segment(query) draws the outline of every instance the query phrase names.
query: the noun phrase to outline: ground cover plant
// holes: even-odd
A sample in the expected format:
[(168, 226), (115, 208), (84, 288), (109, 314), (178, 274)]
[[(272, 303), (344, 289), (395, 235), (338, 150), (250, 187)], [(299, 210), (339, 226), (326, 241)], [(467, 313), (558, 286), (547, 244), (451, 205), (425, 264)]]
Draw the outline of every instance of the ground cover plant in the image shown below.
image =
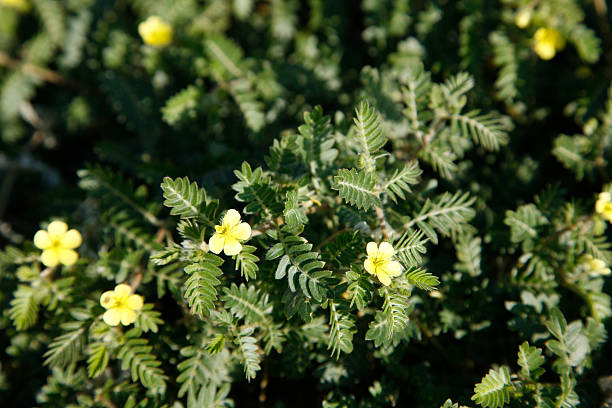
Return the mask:
[(12, 407), (442, 407), (604, 407), (612, 405), (612, 351), (609, 343), (612, 186), (608, 162), (612, 157), (612, 37), (610, 13), (602, 0), (359, 0), (0, 0), (0, 345), (0, 403)]

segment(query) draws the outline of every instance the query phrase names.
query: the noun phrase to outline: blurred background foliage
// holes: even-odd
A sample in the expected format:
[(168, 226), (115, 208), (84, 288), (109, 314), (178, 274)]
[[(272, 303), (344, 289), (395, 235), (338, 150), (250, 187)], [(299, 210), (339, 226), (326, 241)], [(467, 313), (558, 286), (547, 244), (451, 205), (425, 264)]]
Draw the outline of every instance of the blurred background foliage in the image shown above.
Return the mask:
[[(570, 224), (593, 207), (594, 197), (610, 180), (610, 145), (612, 141), (612, 101), (608, 92), (612, 76), (611, 15), (603, 0), (333, 0), (32, 0), (22, 2), (0, 1), (0, 242), (6, 247), (0, 272), (2, 309), (7, 311), (17, 285), (15, 259), (33, 254), (29, 240), (44, 221), (57, 217), (73, 220), (85, 237), (84, 255), (100, 258), (98, 272), (119, 282), (152, 251), (162, 249), (154, 233), (169, 221), (162, 207), (160, 183), (163, 177), (187, 176), (232, 208), (234, 172), (245, 159), (254, 167), (264, 164), (274, 139), (295, 134), (305, 114), (320, 104), (339, 134), (348, 133), (356, 103), (365, 96), (380, 113), (388, 136), (399, 151), (411, 125), (398, 107), (403, 95), (397, 85), (408, 73), (423, 66), (438, 83), (463, 70), (475, 79), (467, 106), (502, 113), (513, 122), (508, 145), (497, 153), (477, 147), (457, 163), (423, 166), (424, 173), (450, 189), (468, 191), (478, 198), (473, 226), (482, 233), (438, 245), (428, 255), (429, 269), (442, 278), (443, 298), (419, 300), (428, 304), (420, 313), (422, 336), (388, 354), (361, 341), (343, 363), (319, 365), (326, 350), (315, 351), (316, 324), (287, 341), (303, 345), (277, 355), (265, 366), (266, 378), (248, 382), (238, 374), (231, 390), (214, 383), (206, 396), (222, 407), (228, 392), (237, 406), (317, 406), (323, 402), (327, 407), (438, 406), (450, 395), (454, 401), (469, 402), (475, 385), (494, 363), (516, 365), (516, 350), (523, 340), (537, 341), (532, 322), (548, 320), (561, 295), (543, 289), (547, 282), (535, 279), (540, 267), (531, 257), (536, 242), (509, 234), (514, 213), (533, 221), (532, 227)], [(17, 332), (7, 312), (2, 314), (0, 398), (13, 406), (60, 406), (85, 381), (40, 365), (50, 339), (40, 333)], [(585, 407), (601, 406), (611, 388), (599, 387), (598, 379), (611, 375), (610, 345), (602, 345), (577, 386)], [(137, 25), (151, 15), (159, 15), (175, 29), (172, 44), (161, 49), (143, 44)], [(543, 60), (534, 50), (534, 34), (540, 27), (557, 29), (565, 42), (551, 60)], [(159, 335), (173, 337), (171, 324), (182, 312), (160, 289), (156, 310), (163, 310), (164, 327)], [(579, 297), (563, 297), (563, 309), (570, 322), (583, 316)], [(170, 342), (158, 357), (171, 365), (178, 362), (169, 356), (176, 345)], [(529, 278), (516, 271), (527, 261), (536, 271)], [(602, 299), (601, 320), (609, 315), (609, 299)], [(603, 259), (612, 260), (604, 242), (598, 243)], [(534, 201), (540, 210), (523, 206)], [(122, 398), (129, 396), (129, 387), (123, 387)], [(447, 175), (437, 166), (449, 165)], [(268, 400), (258, 402), (264, 389)], [(174, 280), (171, 270), (163, 279)]]

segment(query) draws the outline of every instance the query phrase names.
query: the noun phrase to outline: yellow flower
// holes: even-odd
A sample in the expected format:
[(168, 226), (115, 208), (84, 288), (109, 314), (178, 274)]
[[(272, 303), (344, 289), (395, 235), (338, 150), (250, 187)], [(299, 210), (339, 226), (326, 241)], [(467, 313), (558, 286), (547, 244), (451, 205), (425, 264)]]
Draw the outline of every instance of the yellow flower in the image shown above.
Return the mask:
[(556, 52), (562, 50), (565, 45), (564, 39), (559, 31), (553, 28), (539, 28), (534, 35), (534, 50), (542, 60), (550, 60), (555, 56)]
[(111, 326), (115, 326), (120, 323), (126, 326), (135, 322), (137, 316), (136, 312), (143, 308), (143, 298), (139, 295), (133, 294), (130, 286), (126, 284), (120, 284), (115, 287), (114, 291), (107, 291), (102, 294), (100, 299), (100, 303), (107, 311), (103, 314), (103, 319), (105, 323)]
[(523, 28), (527, 27), (531, 19), (532, 9), (531, 7), (527, 7), (519, 10), (515, 16), (515, 20), (514, 20), (517, 27), (522, 28)]
[(146, 20), (138, 25), (138, 31), (144, 42), (149, 45), (157, 47), (164, 47), (168, 45), (172, 42), (173, 32), (172, 26), (165, 22), (158, 16), (151, 16)]
[(606, 219), (610, 222), (612, 222), (612, 193), (607, 192), (600, 193), (597, 201), (595, 207), (596, 212), (602, 215)]
[(611, 274), (611, 270), (606, 265), (605, 261), (598, 259), (594, 258), (590, 255), (583, 255), (580, 260), (583, 268), (587, 271), (589, 275), (596, 277), (597, 276), (605, 276)]
[(236, 255), (241, 251), (242, 247), (240, 241), (244, 241), (250, 238), (251, 234), (251, 228), (249, 224), (241, 221), (241, 215), (234, 209), (229, 209), (222, 220), (222, 225), (216, 225), (215, 227), (216, 233), (209, 239), (209, 248), (213, 253), (218, 254), (223, 250), (226, 255), (231, 256)]
[(391, 282), (391, 277), (396, 277), (400, 275), (402, 271), (402, 268), (399, 262), (391, 260), (395, 253), (392, 245), (387, 242), (382, 242), (379, 247), (375, 242), (369, 242), (366, 247), (366, 251), (368, 256), (364, 262), (364, 267), (367, 272), (378, 277), (379, 281), (386, 286), (389, 286)]
[(4, 5), (5, 6), (14, 8), (21, 12), (28, 12), (30, 9), (30, 3), (26, 0), (0, 0), (0, 4)]
[(62, 221), (53, 221), (48, 226), (48, 230), (39, 230), (35, 235), (33, 240), (35, 246), (43, 250), (41, 256), (41, 260), (44, 265), (48, 267), (53, 267), (60, 263), (67, 266), (73, 265), (78, 260), (78, 254), (74, 249), (80, 246), (82, 241), (81, 234), (75, 229), (68, 230), (67, 224)]

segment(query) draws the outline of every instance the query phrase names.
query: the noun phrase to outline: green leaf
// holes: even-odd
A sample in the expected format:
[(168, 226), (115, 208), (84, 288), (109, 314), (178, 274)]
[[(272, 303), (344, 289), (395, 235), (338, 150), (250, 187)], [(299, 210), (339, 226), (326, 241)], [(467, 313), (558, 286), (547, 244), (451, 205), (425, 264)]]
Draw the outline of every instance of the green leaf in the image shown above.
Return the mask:
[(588, 316), (587, 323), (585, 329), (585, 335), (587, 336), (591, 350), (595, 350), (605, 344), (608, 337), (607, 332), (603, 323), (592, 318)]
[(223, 274), (219, 267), (224, 263), (223, 259), (210, 253), (206, 253), (200, 262), (194, 263), (185, 267), (185, 272), (190, 275), (184, 285), (185, 291), (185, 297), (193, 313), (203, 319), (214, 307), (214, 303), (217, 298), (216, 286), (221, 283), (217, 277)]
[[(126, 210), (135, 211), (141, 215), (147, 222), (157, 227), (161, 226), (161, 221), (156, 217), (149, 204), (142, 194), (136, 194), (142, 192), (143, 187), (136, 188), (131, 181), (125, 178), (120, 174), (99, 166), (79, 170), (77, 173), (80, 179), (79, 184), (80, 187), (104, 199), (103, 203), (109, 207), (116, 206), (113, 213), (118, 213), (119, 202)], [(129, 217), (133, 217), (132, 213)]]
[(496, 151), (508, 142), (508, 136), (507, 131), (511, 128), (507, 118), (498, 114), (491, 112), (480, 116), (478, 109), (464, 114), (455, 114), (450, 116), (452, 126), (458, 129), (464, 137), (471, 137), (475, 143), (479, 144), (489, 151)]
[(248, 128), (254, 132), (258, 132), (266, 125), (265, 116), (263, 103), (257, 99), (256, 94), (249, 79), (234, 79), (230, 84), (229, 89), (243, 115)]
[(601, 41), (593, 30), (582, 24), (576, 24), (571, 31), (570, 39), (574, 44), (581, 59), (586, 62), (592, 64), (599, 60), (601, 52)]
[(179, 374), (175, 380), (180, 386), (177, 397), (182, 398), (186, 393), (190, 401), (196, 398), (201, 389), (209, 384), (215, 385), (219, 385), (229, 380), (229, 374), (227, 365), (229, 356), (227, 350), (212, 354), (200, 343), (201, 337), (195, 337), (196, 344), (183, 347), (180, 351), (180, 355), (185, 358), (179, 362), (177, 366)]
[(474, 389), (474, 394), (471, 399), (483, 407), (499, 408), (505, 404), (510, 402), (510, 391), (511, 387), (510, 373), (506, 367), (502, 367), (497, 370), (490, 369), (488, 374), (482, 379), (481, 383), (477, 384)]
[(453, 161), (457, 159), (457, 155), (438, 139), (434, 139), (432, 143), (425, 145), (423, 149), (419, 152), (422, 159), (431, 165), (434, 170), (444, 178), (449, 180), (453, 179), (459, 168), (455, 162)]
[(537, 237), (538, 233), (537, 228), (547, 224), (548, 220), (538, 209), (534, 204), (527, 204), (518, 208), (516, 212), (509, 210), (506, 211), (506, 215), (504, 223), (510, 227), (510, 238), (512, 242), (520, 242)]
[(284, 254), (284, 249), (283, 244), (279, 242), (280, 243), (277, 243), (271, 247), (269, 249), (266, 254), (265, 259), (268, 260), (272, 260), (276, 259)]
[(178, 215), (182, 218), (190, 218), (197, 217), (200, 213), (202, 204), (205, 202), (205, 191), (199, 188), (196, 182), (190, 182), (187, 177), (182, 178), (178, 178), (174, 180), (169, 177), (165, 177), (161, 186), (165, 197), (164, 205), (171, 208), (171, 215)]
[(244, 318), (247, 324), (266, 322), (268, 318), (267, 316), (272, 312), (272, 305), (268, 303), (268, 294), (263, 294), (253, 286), (247, 286), (243, 284), (239, 286), (233, 284), (228, 288), (224, 288), (224, 294), (222, 298), (225, 308), (230, 310), (233, 315), (240, 319)]
[(545, 361), (545, 359), (542, 355), (542, 349), (530, 346), (528, 342), (526, 341), (519, 346), (518, 357), (518, 365), (521, 366), (521, 376), (535, 380), (543, 374), (545, 370), (541, 367)]
[(562, 163), (564, 167), (574, 172), (578, 180), (582, 180), (586, 172), (594, 167), (587, 156), (593, 148), (593, 140), (589, 137), (581, 135), (567, 136), (569, 135), (561, 135), (554, 140), (554, 147), (552, 151), (553, 155)]
[(337, 176), (334, 177), (332, 188), (339, 191), (341, 197), (350, 204), (366, 210), (373, 206), (381, 206), (380, 200), (378, 194), (374, 190), (376, 183), (375, 177), (372, 173), (366, 172), (359, 173), (354, 169), (349, 170), (345, 169), (340, 169)]
[(481, 265), (481, 243), (482, 241), (480, 237), (474, 237), (469, 234), (463, 234), (456, 240), (455, 247), (458, 261), (454, 266), (457, 271), (467, 274), (472, 277), (476, 277), (482, 274)]
[(387, 143), (387, 138), (383, 136), (382, 127), (379, 115), (373, 107), (371, 107), (367, 101), (362, 100), (356, 110), (356, 116), (354, 119), (355, 128), (364, 153), (369, 156), (382, 148)]
[(160, 319), (161, 313), (153, 309), (153, 304), (147, 303), (143, 307), (138, 314), (135, 324), (135, 326), (144, 332), (148, 332), (150, 331), (154, 333), (158, 333), (158, 326), (164, 323), (162, 319)]
[(382, 311), (376, 311), (375, 320), (370, 323), (369, 328), (366, 334), (366, 340), (373, 340), (376, 347), (385, 346), (398, 343), (404, 337), (409, 321), (408, 313), (410, 309), (409, 300), (409, 296), (393, 288), (383, 287), (382, 292), (384, 297), (384, 301)]
[(453, 403), (451, 399), (447, 399), (444, 403), (440, 408), (468, 408), (464, 406), (463, 405), (461, 406), (460, 407), (458, 403)]
[(428, 100), (429, 93), (431, 86), (430, 75), (423, 70), (423, 66), (419, 65), (418, 69), (411, 69), (406, 81), (406, 86), (402, 87), (402, 92), (404, 101), (406, 108), (403, 112), (405, 116), (409, 119), (409, 124), (412, 132), (418, 134), (421, 130), (423, 120), (420, 116), (424, 113), (419, 111), (425, 108)]
[(254, 337), (250, 336), (254, 332), (254, 327), (243, 327), (240, 331), (239, 335), (236, 336), (235, 342), (240, 352), (241, 358), (244, 368), (246, 379), (249, 381), (254, 378), (256, 374), (260, 369), (260, 364), (259, 348)]
[(314, 300), (318, 302), (322, 302), (329, 297), (329, 287), (332, 280), (330, 271), (324, 269), (325, 262), (321, 261), (319, 252), (311, 252), (312, 246), (308, 241), (301, 237), (293, 235), (282, 235), (281, 240), (285, 248), (285, 254), (281, 259), (277, 267), (275, 275), (275, 279), (282, 279), (287, 276), (289, 289), (293, 292), (297, 291), (298, 287), (306, 298)]
[(418, 161), (410, 161), (401, 169), (396, 169), (392, 177), (385, 182), (382, 189), (396, 203), (398, 197), (405, 201), (405, 192), (410, 192), (411, 190), (410, 185), (418, 184), (418, 178), (422, 172), (418, 166)]
[(347, 279), (349, 282), (348, 290), (350, 301), (351, 299), (350, 307), (356, 306), (360, 310), (364, 309), (372, 299), (373, 295), (375, 292), (375, 287), (371, 279), (367, 276), (359, 273), (355, 270), (350, 270), (346, 272)]
[(268, 213), (275, 216), (282, 214), (283, 206), (280, 201), (275, 187), (267, 175), (263, 171), (261, 167), (252, 170), (248, 162), (243, 162), (240, 170), (235, 170), (234, 174), (240, 180), (231, 187), (238, 193), (234, 197), (239, 201), (248, 203), (243, 212), (247, 214), (259, 214), (264, 215)]
[(304, 112), (304, 124), (299, 126), (298, 130), (301, 136), (301, 154), (304, 162), (308, 167), (313, 175), (320, 177), (323, 170), (331, 166), (338, 154), (338, 150), (333, 148), (335, 141), (332, 135), (332, 129), (329, 116), (324, 116), (321, 106), (317, 106), (310, 112)]
[(426, 271), (420, 268), (412, 266), (406, 273), (405, 277), (411, 284), (416, 286), (421, 289), (428, 291), (433, 290), (440, 283), (437, 277)]
[(297, 189), (287, 191), (286, 197), (284, 213), (285, 221), (291, 228), (295, 229), (299, 228), (308, 222), (308, 219), (300, 205), (299, 198), (299, 194)]
[(152, 352), (152, 348), (146, 339), (138, 337), (140, 333), (138, 329), (133, 329), (125, 334), (125, 341), (119, 350), (117, 357), (122, 360), (121, 368), (124, 370), (130, 370), (132, 381), (141, 381), (141, 384), (155, 393), (160, 394), (165, 393), (167, 377), (159, 366), (161, 365)]
[(224, 81), (244, 76), (245, 73), (242, 60), (243, 56), (243, 52), (234, 42), (222, 35), (216, 35), (206, 39), (204, 43), (206, 53), (210, 62), (213, 73), (219, 81)]
[(193, 85), (190, 85), (173, 96), (166, 101), (165, 105), (162, 109), (163, 120), (170, 125), (174, 126), (182, 122), (194, 119), (197, 114), (199, 106), (201, 102), (202, 92), (200, 88)]
[(242, 249), (240, 253), (236, 257), (236, 270), (240, 269), (241, 274), (247, 281), (250, 279), (256, 279), (259, 268), (257, 264), (260, 258), (253, 254), (257, 248), (253, 246), (249, 245), (242, 245)]
[(330, 319), (330, 332), (329, 337), (328, 350), (331, 349), (331, 356), (337, 359), (339, 358), (341, 352), (347, 353), (351, 353), (353, 349), (352, 339), (356, 329), (348, 305), (344, 302), (339, 302), (329, 301)]
[(425, 236), (424, 232), (420, 230), (407, 230), (402, 236), (394, 245), (396, 251), (396, 255), (405, 268), (409, 268), (420, 265), (423, 260), (421, 255), (426, 253), (425, 245), (429, 239)]
[(31, 286), (19, 285), (17, 289), (14, 293), (14, 297), (10, 303), (9, 315), (18, 331), (26, 329), (34, 325), (37, 321), (40, 302), (35, 292)]
[(217, 333), (213, 339), (209, 342), (206, 345), (206, 350), (211, 354), (216, 354), (220, 352), (224, 349), (225, 343), (225, 337), (223, 334)]
[(571, 368), (583, 365), (590, 350), (589, 339), (584, 333), (582, 322), (578, 320), (568, 324), (560, 310), (555, 308), (551, 310), (549, 320), (546, 321), (546, 326), (548, 330), (555, 338), (555, 340), (548, 340), (546, 343), (547, 348), (559, 358), (553, 363), (553, 367), (558, 374), (563, 375), (569, 374)]
[(558, 339), (562, 339), (564, 334), (567, 329), (567, 322), (565, 318), (559, 309), (555, 308), (550, 311), (550, 318), (546, 322), (546, 326), (549, 331), (554, 337)]
[(404, 227), (409, 228), (416, 224), (435, 245), (439, 241), (435, 230), (446, 236), (460, 231), (464, 228), (469, 220), (475, 215), (475, 211), (471, 207), (475, 200), (474, 196), (471, 198), (468, 192), (462, 194), (459, 190), (456, 194), (445, 193), (433, 200), (428, 199), (420, 210)]
[(105, 343), (100, 342), (96, 342), (88, 345), (88, 354), (89, 356), (87, 361), (88, 367), (88, 373), (89, 377), (94, 378), (101, 374), (106, 368), (108, 364), (109, 360), (109, 351)]
[(520, 58), (514, 43), (509, 39), (505, 32), (501, 31), (494, 31), (489, 36), (489, 40), (493, 47), (493, 63), (500, 69), (495, 84), (496, 92), (496, 97), (509, 105), (513, 102), (519, 93), (517, 86), (519, 75), (519, 64)]
[(86, 326), (81, 322), (70, 322), (62, 324), (62, 329), (66, 332), (53, 340), (49, 346), (49, 350), (44, 354), (45, 360), (44, 364), (54, 367), (64, 367), (76, 364), (81, 357), (85, 342)]

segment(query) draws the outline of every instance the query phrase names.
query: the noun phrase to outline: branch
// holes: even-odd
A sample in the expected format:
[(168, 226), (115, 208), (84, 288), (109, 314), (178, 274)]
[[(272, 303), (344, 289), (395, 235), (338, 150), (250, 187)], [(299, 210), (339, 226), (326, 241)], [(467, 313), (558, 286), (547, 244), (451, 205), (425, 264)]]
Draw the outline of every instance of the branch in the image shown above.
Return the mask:
[(59, 85), (68, 86), (82, 90), (86, 89), (86, 86), (82, 84), (69, 79), (53, 71), (30, 63), (26, 63), (12, 58), (7, 54), (1, 51), (0, 52), (0, 66), (8, 67), (15, 70), (19, 70), (28, 75), (52, 83)]

